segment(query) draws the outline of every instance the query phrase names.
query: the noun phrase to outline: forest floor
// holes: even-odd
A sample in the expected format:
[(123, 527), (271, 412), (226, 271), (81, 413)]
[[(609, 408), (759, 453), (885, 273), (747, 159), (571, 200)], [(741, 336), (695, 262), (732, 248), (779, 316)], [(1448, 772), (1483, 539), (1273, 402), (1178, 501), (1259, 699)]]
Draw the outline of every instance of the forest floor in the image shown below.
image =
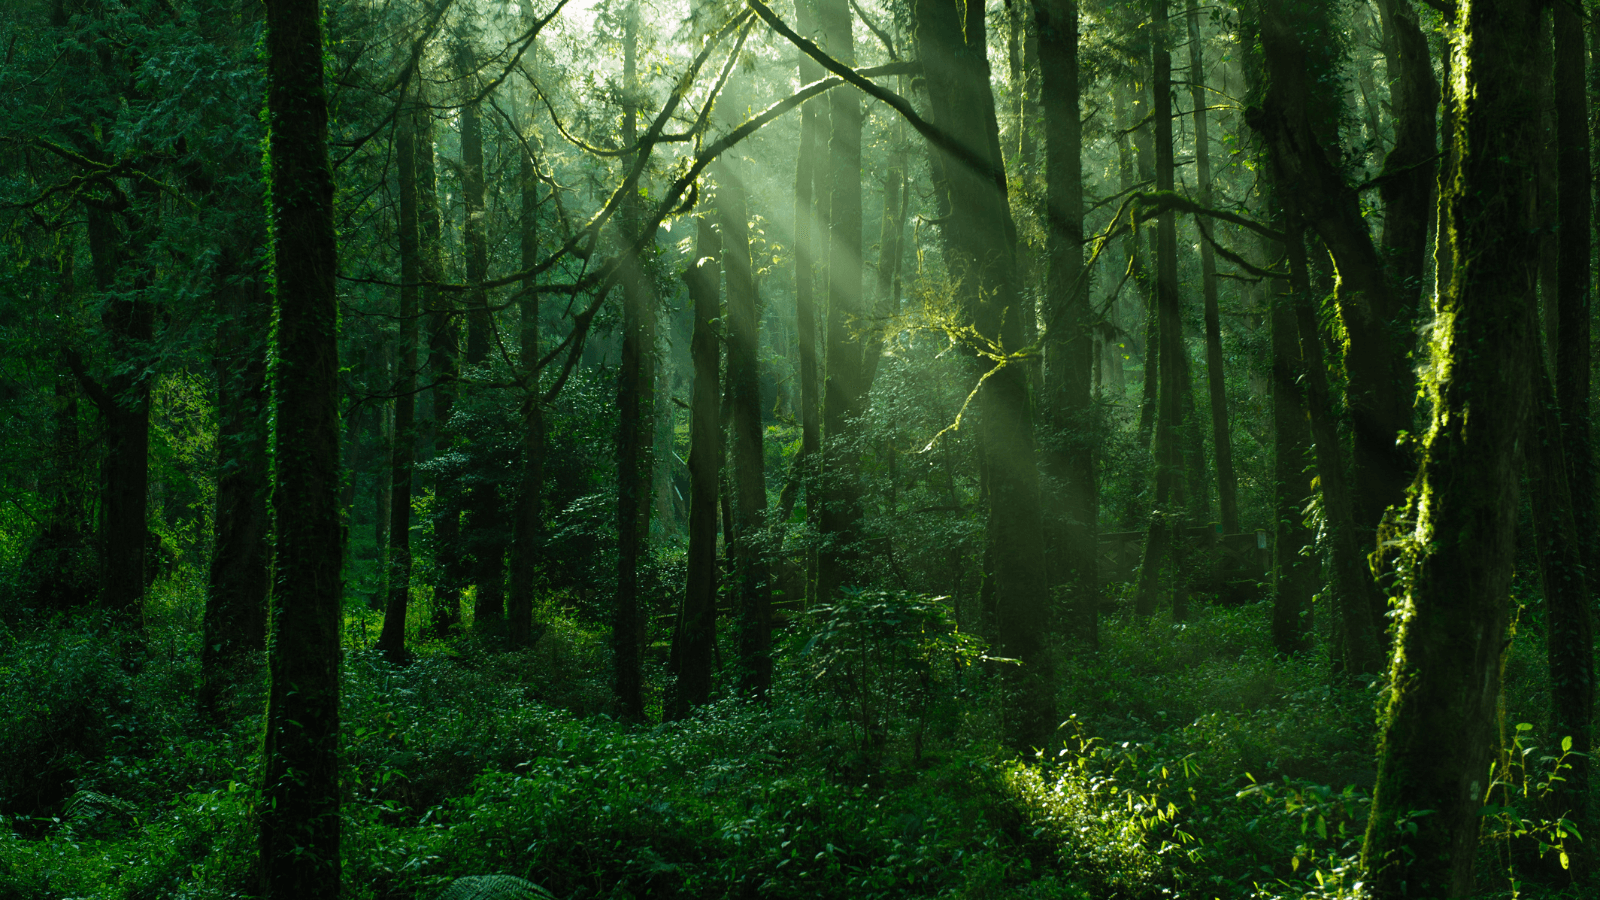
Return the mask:
[[(1063, 650), (1058, 664), (1061, 741), (1021, 761), (1001, 751), (987, 663), (938, 667), (888, 654), (908, 675), (840, 681), (816, 650), (824, 623), (802, 616), (784, 634), (770, 706), (725, 699), (685, 722), (637, 727), (609, 717), (607, 633), (551, 603), (538, 614), (550, 626), (533, 650), (504, 653), (470, 637), (420, 644), (414, 663), (394, 668), (372, 652), (376, 615), (353, 607), (346, 619), (344, 877), (348, 898), (432, 898), (455, 877), (498, 873), (526, 877), (561, 898), (638, 897), (1296, 898), (1349, 896), (1372, 776), (1375, 688), (1330, 688), (1325, 659), (1287, 659), (1271, 652), (1265, 605), (1199, 606), (1193, 622), (1107, 617), (1098, 653)], [(254, 843), (249, 808), (258, 774), (260, 693), (234, 698), (227, 727), (210, 726), (195, 712), (202, 588), (181, 577), (159, 587), (140, 642), (91, 613), (0, 630), (0, 900), (247, 896)], [(1553, 851), (1540, 859), (1536, 766), (1506, 769), (1506, 802), (1486, 831), (1482, 882), (1494, 896), (1538, 896), (1526, 874), (1552, 871)], [(1508, 710), (1541, 708), (1537, 639), (1520, 637), (1508, 658)], [(1537, 728), (1517, 726), (1510, 741), (1526, 747)], [(658, 708), (664, 678), (651, 671)]]

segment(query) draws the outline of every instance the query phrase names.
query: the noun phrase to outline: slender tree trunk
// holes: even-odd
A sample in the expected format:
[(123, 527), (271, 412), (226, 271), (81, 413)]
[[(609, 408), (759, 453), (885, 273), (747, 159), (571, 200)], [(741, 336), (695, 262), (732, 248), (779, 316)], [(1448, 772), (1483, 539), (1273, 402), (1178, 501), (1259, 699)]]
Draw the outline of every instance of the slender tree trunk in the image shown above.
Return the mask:
[(1290, 282), (1272, 301), (1270, 316), (1272, 371), (1274, 553), (1272, 633), (1275, 649), (1288, 655), (1307, 649), (1311, 600), (1317, 588), (1320, 565), (1312, 551), (1313, 537), (1304, 520), (1303, 506), (1312, 489), (1305, 471), (1311, 451), (1307, 409), (1301, 386), (1303, 373), (1295, 311), (1302, 302)]
[[(1237, 480), (1234, 470), (1221, 336), (1216, 267), (1210, 243), (1202, 240), (1200, 246), (1206, 349), (1206, 365), (1221, 522), (1225, 534), (1236, 534), (1240, 528), (1237, 498)], [(1206, 92), (1204, 62), (1197, 0), (1186, 0), (1190, 64), (1190, 84), (1195, 130), (1197, 192), (1199, 202), (1208, 207), (1212, 205), (1209, 145), (1209, 124), (1207, 110), (1210, 100)]]
[(1073, 620), (1063, 629), (1093, 647), (1097, 642), (1098, 588), (1098, 499), (1095, 466), (1096, 445), (1091, 384), (1096, 358), (1089, 284), (1083, 261), (1083, 227), (1082, 144), (1078, 68), (1078, 8), (1075, 0), (1036, 0), (1034, 11), (1039, 53), (1045, 156), (1046, 226), (1044, 320), (1045, 324), (1042, 417), (1047, 428), (1042, 457), (1051, 497), (1045, 517), (1050, 593), (1065, 592)]
[[(101, 318), (120, 369), (105, 379), (104, 385), (87, 382), (88, 375), (78, 375), (105, 421), (106, 446), (102, 477), (102, 605), (122, 617), (137, 621), (141, 615), (146, 585), (150, 381), (141, 374), (146, 367), (137, 360), (153, 337), (153, 308), (149, 298), (116, 297), (106, 302)], [(109, 212), (91, 207), (86, 210), (90, 250), (97, 289), (105, 293), (116, 289), (118, 274), (127, 258), (123, 235)]]
[(386, 595), (383, 625), (378, 642), (378, 650), (392, 662), (403, 662), (406, 655), (405, 641), (412, 563), (410, 542), (411, 500), (415, 454), (415, 392), (418, 364), (418, 301), (421, 273), (417, 172), (417, 111), (406, 106), (400, 111), (396, 139), (399, 222), (398, 248), (400, 261), (399, 338), (395, 392), (394, 434), (390, 465), (390, 522), (386, 574)]
[[(649, 516), (648, 488), (652, 472), (654, 377), (653, 353), (655, 344), (654, 311), (650, 289), (637, 257), (629, 255), (623, 280), (623, 335), (621, 360), (618, 373), (618, 580), (613, 623), (614, 686), (625, 717), (643, 719), (642, 668), (644, 622), (639, 609), (639, 565), (648, 552)], [(628, 8), (624, 40), (624, 80), (623, 141), (629, 147), (637, 143), (637, 118), (635, 94), (639, 89), (637, 76), (638, 2)], [(637, 235), (640, 218), (636, 202), (630, 197), (619, 212), (624, 242), (630, 243)]]
[(1382, 665), (1381, 622), (1373, 613), (1384, 605), (1368, 569), (1361, 529), (1356, 525), (1349, 487), (1346, 483), (1342, 444), (1329, 395), (1323, 342), (1310, 285), (1304, 226), (1289, 194), (1289, 182), (1274, 180), (1274, 194), (1283, 199), (1288, 225), (1288, 254), (1294, 290), (1293, 312), (1298, 334), (1311, 439), (1328, 539), (1328, 553), (1338, 619), (1338, 636), (1335, 649), (1335, 672), (1349, 679), (1378, 672)]
[[(1014, 255), (1016, 235), (1008, 206), (986, 50), (983, 4), (966, 4), (964, 9), (949, 0), (915, 0), (912, 10), (919, 58), (924, 62), (932, 120), (986, 164), (980, 171), (939, 152), (935, 157), (948, 187), (951, 211), (944, 229), (951, 272), (961, 280), (977, 332), (1009, 352), (1023, 347), (1023, 309)], [(984, 379), (979, 396), (982, 461), (988, 519), (987, 541), (994, 596), (996, 630), (1002, 652), (1022, 663), (1005, 669), (1007, 699), (1004, 724), (1007, 743), (1017, 749), (1043, 745), (1055, 728), (1053, 677), (1044, 646), (1049, 624), (1039, 477), (1034, 457), (1035, 439), (1025, 366), (1011, 361), (1003, 365), (975, 359), (975, 373)]]
[(1529, 375), (1536, 340), (1531, 328), (1536, 237), (1518, 224), (1528, 201), (1536, 128), (1535, 79), (1528, 69), (1538, 31), (1537, 6), (1517, 0), (1478, 0), (1460, 7), (1462, 68), (1453, 125), (1456, 136), (1456, 176), (1445, 197), (1455, 278), (1435, 309), (1434, 370), (1426, 381), (1434, 409), (1414, 493), (1415, 529), (1405, 550), (1408, 575), (1390, 677), (1393, 687), (1382, 715), (1379, 769), (1361, 863), (1373, 898), (1470, 896), (1487, 780), (1496, 745), (1496, 727), (1518, 504), (1517, 445), (1533, 398)]
[[(542, 495), (544, 478), (545, 426), (540, 395), (540, 379), (535, 367), (541, 351), (540, 300), (535, 277), (523, 280), (519, 302), (519, 356), (524, 381), (521, 414), (522, 467), (514, 514), (514, 533), (510, 556), (510, 587), (507, 599), (508, 641), (513, 648), (529, 647), (535, 640), (533, 625), (533, 598), (539, 553), (543, 538)], [(523, 150), (520, 169), (521, 217), (519, 232), (522, 269), (531, 269), (538, 261), (538, 207), (536, 163), (530, 151)]]
[[(824, 603), (833, 600), (838, 590), (858, 577), (861, 559), (859, 463), (860, 453), (853, 419), (859, 414), (862, 395), (863, 342), (859, 336), (863, 284), (861, 158), (862, 109), (858, 92), (839, 90), (829, 93), (829, 207), (827, 345), (823, 406), (823, 461), (818, 596)], [(819, 0), (819, 21), (829, 54), (847, 65), (855, 65), (852, 22), (847, 0)]]
[[(817, 473), (821, 442), (821, 431), (816, 330), (814, 245), (818, 234), (825, 234), (816, 210), (817, 160), (822, 131), (821, 101), (810, 101), (802, 107), (800, 146), (797, 154), (794, 223), (795, 292), (800, 389), (801, 448), (796, 463), (799, 484), (806, 486), (807, 518), (813, 527), (819, 527), (820, 500)], [(818, 41), (816, 30), (814, 0), (796, 0), (798, 32)], [(822, 78), (822, 69), (809, 55), (799, 54), (799, 81), (805, 85)], [(817, 563), (815, 549), (807, 549), (804, 562), (807, 599), (815, 594), (813, 571)], [(787, 502), (792, 509), (792, 498)]]
[(720, 393), (720, 347), (715, 323), (721, 316), (719, 297), (721, 235), (708, 214), (699, 220), (694, 261), (685, 276), (692, 306), (693, 324), (690, 350), (694, 368), (690, 417), (690, 497), (686, 595), (676, 624), (672, 655), (678, 682), (668, 710), (669, 718), (684, 718), (692, 708), (709, 703), (713, 683), (716, 630), (718, 492), (722, 474), (723, 438), (719, 417)]
[(720, 165), (718, 211), (723, 240), (722, 259), (727, 281), (727, 370), (731, 461), (735, 576), (740, 622), (740, 686), (747, 696), (763, 697), (770, 688), (772, 675), (770, 594), (764, 553), (759, 544), (766, 506), (758, 368), (758, 324), (755, 288), (749, 247), (747, 199), (740, 173), (729, 159)]
[(271, 579), (269, 565), (270, 518), (268, 508), (270, 477), (267, 438), (267, 335), (271, 304), (259, 269), (252, 261), (259, 249), (250, 241), (241, 246), (225, 245), (217, 273), (218, 323), (216, 362), (218, 426), (218, 467), (212, 550), (203, 623), (201, 709), (220, 721), (227, 692), (241, 681), (249, 654), (266, 650), (267, 608)]
[[(429, 372), (432, 379), (433, 451), (436, 456), (451, 452), (459, 442), (451, 422), (459, 389), (460, 339), (457, 321), (448, 301), (434, 285), (442, 280), (441, 255), (442, 225), (438, 203), (432, 115), (422, 114), (417, 119), (416, 153), (419, 245), (421, 253), (422, 301), (429, 318)], [(433, 634), (442, 636), (461, 627), (462, 552), (460, 526), (461, 497), (459, 480), (451, 476), (435, 477), (434, 489), (433, 532), (435, 576), (431, 614)], [(427, 106), (426, 94), (419, 89), (419, 105)]]
[(336, 240), (333, 217), (333, 177), (327, 154), (327, 117), (320, 10), (317, 0), (271, 0), (266, 7), (265, 49), (274, 303), (272, 390), (273, 507), (275, 518), (275, 573), (269, 643), (270, 686), (263, 753), (263, 790), (258, 808), (261, 891), (265, 898), (336, 897), (340, 889), (339, 783), (341, 562), (343, 538), (338, 508), (339, 460)]
[[(1182, 430), (1183, 426), (1182, 398), (1187, 369), (1182, 342), (1180, 300), (1178, 295), (1175, 214), (1169, 210), (1159, 215), (1157, 226), (1157, 259), (1154, 309), (1157, 317), (1160, 369), (1155, 424), (1154, 458), (1156, 474), (1155, 503), (1148, 528), (1135, 603), (1138, 615), (1153, 615), (1158, 575), (1170, 552), (1175, 580), (1173, 594), (1175, 617), (1184, 618), (1187, 605), (1187, 584), (1182, 562), (1185, 528)], [(1151, 39), (1155, 177), (1157, 191), (1172, 191), (1174, 182), (1174, 165), (1171, 105), (1171, 64), (1168, 40), (1168, 0), (1153, 0)]]
[[(464, 214), (462, 240), (465, 257), (467, 333), (464, 361), (469, 367), (487, 364), (493, 325), (483, 282), (488, 278), (485, 169), (480, 108), (478, 102), (469, 102), (460, 109), (460, 133)], [(467, 491), (463, 559), (470, 567), (470, 576), (475, 586), (474, 629), (487, 634), (503, 635), (505, 620), (504, 590), (507, 541), (503, 524), (498, 484), (484, 479)], [(458, 51), (458, 71), (474, 92), (476, 63), (470, 44), (463, 43)], [(481, 467), (485, 460), (474, 460)]]

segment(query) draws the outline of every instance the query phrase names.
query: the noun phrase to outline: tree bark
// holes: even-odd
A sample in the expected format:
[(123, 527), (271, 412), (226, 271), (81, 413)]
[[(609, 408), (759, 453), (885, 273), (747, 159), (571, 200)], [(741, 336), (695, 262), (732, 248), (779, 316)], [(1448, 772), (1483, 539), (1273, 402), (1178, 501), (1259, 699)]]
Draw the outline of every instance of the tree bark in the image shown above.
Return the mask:
[[(464, 361), (469, 367), (487, 364), (493, 325), (484, 283), (488, 278), (485, 168), (479, 102), (468, 102), (460, 109), (460, 134), (464, 212), (462, 242), (465, 258), (467, 333)], [(474, 630), (502, 637), (505, 624), (504, 596), (506, 539), (503, 525), (498, 483), (482, 477), (467, 492), (463, 555), (475, 585)], [(468, 91), (475, 90), (476, 63), (470, 45), (463, 42), (457, 53), (458, 70), (469, 86)], [(478, 457), (471, 464), (481, 469), (487, 466), (487, 461)]]
[[(1187, 608), (1187, 588), (1182, 556), (1185, 527), (1183, 416), (1182, 398), (1187, 369), (1182, 342), (1180, 300), (1178, 296), (1175, 213), (1168, 209), (1158, 217), (1155, 297), (1160, 373), (1155, 419), (1154, 459), (1156, 474), (1156, 494), (1146, 538), (1135, 603), (1137, 613), (1147, 617), (1155, 612), (1157, 578), (1170, 553), (1174, 576), (1173, 601), (1175, 618), (1183, 619)], [(1174, 166), (1171, 105), (1171, 61), (1168, 40), (1168, 0), (1153, 0), (1151, 38), (1155, 179), (1157, 191), (1172, 191), (1174, 183)]]
[[(861, 138), (863, 113), (858, 91), (837, 89), (829, 94), (829, 205), (826, 361), (822, 422), (823, 453), (818, 581), (817, 594), (822, 603), (832, 601), (841, 587), (857, 579), (861, 562), (860, 453), (853, 419), (859, 414), (862, 397), (863, 342), (859, 335), (864, 273), (862, 249), (863, 227), (861, 176)], [(852, 20), (847, 0), (819, 0), (819, 20), (828, 54), (848, 66), (855, 66)]]
[(1300, 354), (1295, 309), (1303, 302), (1290, 283), (1272, 301), (1269, 326), (1272, 351), (1272, 378), (1274, 551), (1272, 632), (1275, 649), (1288, 655), (1307, 649), (1311, 601), (1319, 580), (1320, 564), (1312, 551), (1313, 537), (1304, 520), (1303, 508), (1312, 488), (1304, 472), (1311, 452), (1308, 412), (1301, 388), (1303, 367)]
[(421, 276), (417, 171), (417, 110), (402, 106), (396, 136), (400, 278), (399, 307), (399, 333), (395, 395), (394, 427), (390, 465), (390, 524), (388, 537), (384, 618), (377, 649), (392, 662), (404, 662), (406, 655), (405, 641), (412, 563), (410, 542), (411, 498), (415, 452), (415, 391), (418, 362), (418, 298)]
[[(800, 388), (801, 448), (796, 463), (800, 484), (805, 485), (808, 523), (819, 528), (820, 503), (817, 473), (821, 447), (821, 432), (815, 298), (816, 272), (813, 257), (817, 234), (825, 234), (816, 206), (816, 192), (820, 179), (816, 162), (823, 131), (820, 101), (810, 101), (802, 107), (801, 137), (796, 166), (795, 212), (795, 289)], [(814, 0), (796, 0), (798, 32), (817, 40)], [(822, 69), (808, 54), (800, 53), (798, 66), (800, 84), (812, 83), (822, 77)], [(807, 549), (805, 563), (807, 601), (815, 594), (816, 550)]]
[(270, 488), (267, 430), (267, 358), (265, 337), (270, 317), (270, 302), (260, 270), (253, 263), (262, 234), (242, 246), (225, 245), (216, 276), (219, 318), (215, 358), (218, 393), (218, 467), (212, 548), (203, 629), (201, 709), (213, 717), (220, 716), (226, 693), (239, 682), (241, 663), (249, 654), (266, 650), (267, 610), (271, 579), (269, 565), (270, 514), (267, 507)]
[(765, 522), (766, 501), (758, 365), (758, 325), (756, 291), (749, 247), (747, 199), (741, 173), (732, 159), (721, 162), (717, 202), (722, 238), (722, 257), (727, 285), (727, 387), (732, 493), (734, 580), (739, 603), (740, 690), (750, 697), (764, 697), (772, 684), (770, 591), (766, 562), (759, 541)]
[[(1221, 336), (1216, 267), (1210, 243), (1202, 240), (1200, 246), (1206, 349), (1206, 366), (1221, 523), (1225, 534), (1239, 533), (1240, 525), (1237, 500), (1237, 480), (1234, 469)], [(1197, 197), (1201, 205), (1212, 206), (1208, 119), (1203, 50), (1197, 0), (1186, 0), (1190, 64), (1190, 84), (1195, 130)]]
[[(459, 389), (460, 361), (460, 335), (454, 312), (435, 285), (442, 280), (441, 255), (442, 227), (438, 203), (432, 115), (419, 114), (416, 152), (419, 244), (421, 253), (422, 300), (429, 319), (429, 371), (432, 379), (433, 451), (436, 456), (451, 452), (459, 442), (451, 422)], [(461, 627), (460, 595), (462, 558), (460, 523), (461, 500), (459, 479), (447, 475), (434, 479), (433, 548), (435, 574), (430, 625), (435, 636), (442, 636)], [(419, 86), (418, 106), (427, 107), (426, 95)]]
[[(654, 307), (650, 286), (636, 256), (629, 254), (623, 279), (623, 337), (618, 379), (618, 579), (613, 622), (614, 685), (624, 717), (643, 719), (642, 668), (644, 622), (639, 610), (639, 565), (648, 552), (649, 516), (648, 488), (652, 472), (654, 377), (653, 353), (655, 344)], [(628, 147), (637, 144), (637, 118), (635, 94), (639, 89), (637, 76), (638, 2), (627, 8), (624, 40), (624, 78), (623, 141)], [(626, 200), (619, 217), (625, 243), (632, 243), (640, 226), (636, 201), (631, 197)]]
[(691, 401), (689, 472), (690, 496), (686, 594), (675, 627), (672, 655), (677, 687), (669, 705), (668, 718), (685, 718), (691, 709), (709, 702), (713, 683), (716, 634), (718, 492), (722, 477), (723, 437), (719, 418), (720, 396), (720, 347), (716, 321), (722, 316), (719, 299), (721, 236), (710, 215), (702, 216), (698, 226), (694, 261), (685, 276), (692, 307), (693, 322), (690, 351), (694, 368)]
[[(1352, 428), (1354, 507), (1364, 543), (1370, 543), (1385, 509), (1403, 502), (1414, 464), (1409, 451), (1396, 439), (1412, 428), (1412, 379), (1402, 337), (1407, 326), (1394, 324), (1406, 307), (1371, 236), (1355, 189), (1345, 181), (1328, 150), (1328, 98), (1319, 93), (1325, 74), (1307, 61), (1326, 57), (1329, 7), (1316, 7), (1311, 14), (1293, 13), (1281, 3), (1260, 3), (1260, 32), (1267, 91), (1260, 106), (1247, 111), (1246, 120), (1266, 142), (1281, 185), (1294, 191), (1294, 200), (1306, 225), (1315, 229), (1333, 257), (1337, 272), (1335, 301), (1346, 336), (1343, 358), (1347, 379), (1346, 403)], [(1425, 215), (1414, 231), (1425, 235)], [(1414, 238), (1396, 232), (1397, 242)]]
[(261, 892), (267, 898), (335, 897), (340, 891), (339, 767), (341, 563), (343, 538), (338, 507), (339, 466), (337, 266), (332, 173), (327, 154), (327, 103), (324, 89), (321, 14), (317, 0), (270, 0), (266, 7), (265, 49), (275, 325), (272, 376), (275, 542), (275, 575), (269, 644), (270, 691), (265, 725), (263, 791), (258, 809)]
[(1520, 226), (1529, 199), (1537, 110), (1532, 73), (1527, 71), (1538, 31), (1537, 5), (1511, 0), (1476, 0), (1461, 6), (1461, 91), (1454, 108), (1456, 176), (1445, 197), (1455, 278), (1435, 309), (1434, 368), (1425, 382), (1434, 407), (1412, 503), (1415, 523), (1401, 566), (1408, 576), (1390, 676), (1391, 693), (1382, 715), (1379, 770), (1361, 863), (1374, 898), (1468, 896), (1493, 755), (1518, 506), (1517, 441), (1524, 431), (1532, 394), (1528, 361), (1533, 358), (1532, 312), (1536, 237)]
[[(534, 643), (533, 599), (538, 559), (544, 532), (542, 499), (545, 452), (545, 425), (540, 397), (540, 375), (534, 368), (541, 353), (540, 303), (536, 279), (532, 277), (523, 280), (519, 303), (519, 356), (522, 369), (521, 432), (522, 466), (514, 513), (507, 609), (508, 642), (512, 648), (526, 648)], [(522, 269), (531, 269), (538, 261), (538, 208), (536, 164), (530, 150), (523, 150), (520, 169), (521, 213), (519, 232)]]
[(1034, 6), (1045, 151), (1046, 228), (1044, 318), (1045, 323), (1042, 415), (1047, 431), (1043, 443), (1042, 466), (1051, 495), (1045, 517), (1050, 594), (1064, 593), (1072, 619), (1063, 629), (1093, 648), (1098, 636), (1098, 499), (1095, 464), (1097, 446), (1091, 383), (1096, 360), (1089, 282), (1083, 262), (1083, 229), (1082, 142), (1078, 69), (1079, 22), (1077, 0), (1037, 0)]
[[(1014, 256), (1016, 236), (1007, 201), (986, 47), (983, 4), (958, 5), (951, 0), (915, 0), (912, 11), (919, 57), (924, 63), (932, 120), (986, 164), (982, 169), (970, 168), (942, 152), (935, 155), (949, 190), (950, 211), (944, 230), (952, 275), (959, 279), (978, 334), (1006, 352), (1023, 348), (1023, 309)], [(1035, 440), (1025, 367), (1017, 362), (1000, 363), (975, 357), (975, 374), (984, 379), (978, 396), (988, 539), (999, 647), (1006, 656), (1020, 660), (1022, 665), (1006, 667), (1005, 737), (1011, 747), (1042, 746), (1055, 729), (1053, 679), (1045, 645), (1049, 624), (1038, 472), (1034, 458)]]

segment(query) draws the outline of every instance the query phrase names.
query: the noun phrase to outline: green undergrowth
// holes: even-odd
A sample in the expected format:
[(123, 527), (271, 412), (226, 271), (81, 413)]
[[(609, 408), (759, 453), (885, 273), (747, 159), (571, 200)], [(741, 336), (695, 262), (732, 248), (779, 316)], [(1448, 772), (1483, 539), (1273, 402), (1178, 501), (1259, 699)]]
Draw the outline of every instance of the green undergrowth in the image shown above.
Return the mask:
[[(609, 716), (607, 630), (552, 603), (539, 611), (546, 630), (534, 649), (509, 653), (471, 636), (418, 644), (410, 665), (389, 666), (360, 638), (362, 609), (352, 606), (344, 681), (345, 895), (356, 900), (430, 900), (459, 876), (499, 874), (525, 878), (564, 898), (620, 897), (1319, 898), (1349, 897), (1369, 797), (1373, 690), (1330, 687), (1324, 662), (1272, 654), (1265, 606), (1201, 607), (1192, 623), (1106, 621), (1098, 653), (1062, 653), (1059, 741), (1020, 761), (994, 746), (999, 723), (978, 641), (957, 631), (942, 599), (867, 591), (795, 619), (779, 644), (777, 682), (768, 705), (723, 698), (684, 723), (624, 724)], [(169, 585), (149, 610), (143, 640), (91, 613), (0, 634), (0, 900), (248, 897), (260, 695), (242, 693), (233, 722), (214, 728), (194, 713), (198, 592)], [(1537, 819), (1537, 792), (1549, 776), (1532, 750), (1504, 772), (1500, 794), (1486, 849), (1487, 881), (1529, 897), (1527, 856), (1554, 833)], [(1539, 724), (1513, 731), (1530, 748)], [(1540, 693), (1514, 684), (1507, 702)]]

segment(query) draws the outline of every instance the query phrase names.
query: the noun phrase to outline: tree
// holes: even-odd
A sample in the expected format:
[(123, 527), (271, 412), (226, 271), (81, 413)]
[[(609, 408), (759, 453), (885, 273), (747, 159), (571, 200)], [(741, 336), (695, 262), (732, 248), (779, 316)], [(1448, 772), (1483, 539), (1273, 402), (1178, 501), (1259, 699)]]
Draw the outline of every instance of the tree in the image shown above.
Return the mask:
[(1425, 381), (1433, 408), (1410, 509), (1415, 523), (1400, 563), (1406, 582), (1390, 675), (1391, 692), (1382, 712), (1379, 772), (1361, 860), (1373, 897), (1465, 897), (1472, 892), (1474, 859), (1495, 733), (1514, 546), (1518, 489), (1517, 448), (1533, 397), (1530, 378), (1534, 344), (1531, 285), (1535, 283), (1536, 236), (1517, 225), (1529, 199), (1528, 174), (1533, 163), (1537, 77), (1528, 71), (1538, 30), (1537, 7), (1512, 0), (1483, 0), (1459, 7), (1462, 91), (1454, 107), (1454, 180), (1443, 197), (1454, 274), (1448, 292), (1436, 299), (1433, 365)]
[(261, 890), (267, 898), (333, 897), (339, 892), (340, 838), (338, 775), (341, 571), (342, 537), (338, 504), (339, 444), (336, 276), (337, 255), (333, 216), (333, 176), (327, 153), (328, 131), (320, 5), (316, 0), (268, 0), (265, 25), (266, 107), (274, 309), (272, 383), (272, 430), (275, 575), (269, 637), (270, 688), (266, 718), (262, 796), (258, 810)]

